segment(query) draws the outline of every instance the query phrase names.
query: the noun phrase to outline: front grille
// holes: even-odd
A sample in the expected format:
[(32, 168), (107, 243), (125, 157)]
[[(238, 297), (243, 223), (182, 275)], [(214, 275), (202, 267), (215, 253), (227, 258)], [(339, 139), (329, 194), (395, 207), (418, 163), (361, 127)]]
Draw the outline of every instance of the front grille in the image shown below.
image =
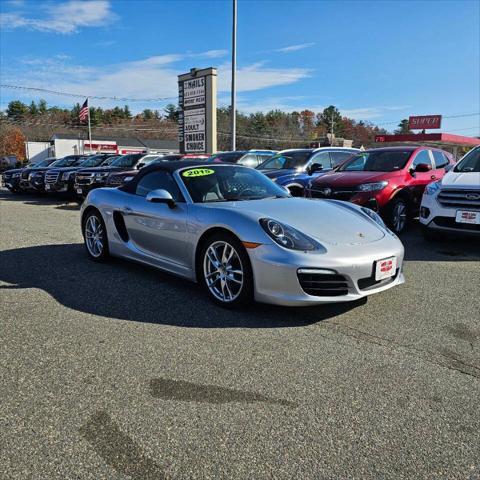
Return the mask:
[(359, 289), (363, 290), (367, 290), (373, 287), (380, 287), (388, 284), (392, 282), (397, 278), (400, 269), (397, 269), (394, 276), (385, 279), (379, 280), (375, 280), (375, 272), (373, 271), (370, 277), (363, 278), (358, 280), (358, 285)]
[(75, 178), (75, 182), (80, 185), (88, 185), (94, 182), (93, 181), (94, 174), (90, 173), (87, 174), (76, 174)]
[(314, 296), (342, 296), (348, 294), (348, 283), (346, 277), (342, 275), (336, 274), (308, 273), (298, 273), (297, 275), (301, 286), (305, 293)]
[(311, 190), (311, 194), (313, 198), (329, 198), (338, 200), (349, 201), (352, 197), (358, 193), (358, 191), (354, 190), (354, 187), (332, 188), (328, 187), (324, 187), (319, 189)]
[(455, 218), (449, 217), (438, 216), (433, 219), (433, 223), (440, 227), (451, 228), (461, 230), (473, 231), (480, 232), (480, 224), (474, 224), (460, 223), (456, 222)]
[(108, 179), (108, 185), (121, 185), (124, 183), (124, 179), (127, 177), (121, 176), (113, 176)]
[(439, 193), (437, 197), (438, 202), (443, 206), (449, 208), (467, 208), (480, 209), (480, 189), (473, 190), (467, 189), (454, 189), (444, 188)]
[(45, 175), (45, 183), (53, 184), (57, 182), (59, 178), (60, 172), (56, 171), (51, 171), (53, 172), (47, 172)]

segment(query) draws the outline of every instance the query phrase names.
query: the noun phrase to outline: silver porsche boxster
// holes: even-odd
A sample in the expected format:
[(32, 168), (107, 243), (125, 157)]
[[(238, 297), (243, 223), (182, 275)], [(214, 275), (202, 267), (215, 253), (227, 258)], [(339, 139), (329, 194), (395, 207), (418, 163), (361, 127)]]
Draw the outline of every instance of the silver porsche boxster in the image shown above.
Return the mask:
[(94, 261), (104, 261), (111, 255), (131, 259), (201, 283), (214, 301), (225, 306), (236, 306), (254, 299), (261, 302), (292, 306), (351, 301), (387, 289), (404, 282), (402, 271), (404, 248), (398, 238), (386, 228), (381, 218), (371, 210), (336, 200), (315, 200), (291, 197), (285, 190), (256, 170), (241, 166), (179, 161), (159, 163), (144, 168), (130, 182), (119, 188), (102, 188), (91, 191), (81, 209), (81, 225), (87, 253)]

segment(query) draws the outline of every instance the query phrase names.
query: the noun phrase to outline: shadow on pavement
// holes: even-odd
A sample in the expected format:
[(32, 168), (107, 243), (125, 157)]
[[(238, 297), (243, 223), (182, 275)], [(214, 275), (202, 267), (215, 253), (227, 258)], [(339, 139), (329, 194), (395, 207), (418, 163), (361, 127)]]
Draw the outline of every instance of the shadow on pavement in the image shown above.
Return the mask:
[(79, 210), (80, 204), (70, 195), (63, 193), (55, 193), (51, 194), (31, 192), (31, 193), (14, 194), (4, 190), (0, 190), (0, 201), (16, 202), (20, 202), (26, 205), (49, 205), (56, 206), (55, 209), (70, 210)]
[(361, 301), (312, 307), (288, 308), (259, 304), (237, 311), (224, 309), (213, 304), (198, 285), (155, 269), (120, 259), (112, 259), (109, 263), (98, 264), (89, 260), (82, 244), (62, 244), (30, 247), (10, 250), (0, 252), (0, 281), (11, 285), (0, 286), (0, 290), (14, 288), (36, 288), (44, 290), (66, 307), (86, 313), (118, 319), (197, 328), (271, 328), (304, 326), (340, 315), (364, 303), (365, 299)]

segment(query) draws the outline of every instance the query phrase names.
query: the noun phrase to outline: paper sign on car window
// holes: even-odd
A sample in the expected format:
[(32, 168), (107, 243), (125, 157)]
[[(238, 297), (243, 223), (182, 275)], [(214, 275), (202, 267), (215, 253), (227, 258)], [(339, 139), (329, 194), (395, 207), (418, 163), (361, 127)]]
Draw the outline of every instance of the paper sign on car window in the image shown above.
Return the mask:
[(194, 168), (196, 169), (191, 169), (183, 172), (181, 176), (188, 177), (197, 177), (209, 175), (215, 173), (214, 170), (206, 168)]

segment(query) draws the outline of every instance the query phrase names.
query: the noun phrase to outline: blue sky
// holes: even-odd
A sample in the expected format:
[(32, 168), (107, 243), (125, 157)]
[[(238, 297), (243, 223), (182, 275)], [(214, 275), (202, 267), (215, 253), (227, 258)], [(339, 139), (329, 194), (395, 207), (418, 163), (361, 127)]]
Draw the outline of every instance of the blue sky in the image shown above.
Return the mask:
[[(278, 108), (289, 111), (308, 108), (316, 112), (333, 103), (345, 114), (359, 120), (367, 120), (393, 129), (399, 120), (414, 114), (466, 115), (480, 112), (480, 2), (476, 0), (437, 1), (394, 0), (384, 1), (258, 1), (238, 0), (238, 107), (245, 112), (262, 111)], [(219, 70), (219, 105), (229, 104), (231, 23), (231, 1), (132, 0), (56, 1), (0, 0), (2, 28), (0, 54), (2, 83), (37, 87), (89, 95), (137, 98), (175, 97), (177, 93), (176, 76), (194, 67), (216, 66)], [(480, 135), (480, 115), (445, 119), (442, 130), (465, 135)], [(16, 97), (26, 101), (43, 97), (51, 104), (70, 106), (76, 99), (1, 89), (0, 108), (4, 109), (9, 100)], [(160, 109), (168, 102), (129, 103), (135, 112), (144, 108)], [(91, 102), (104, 107), (115, 105), (113, 101)]]

